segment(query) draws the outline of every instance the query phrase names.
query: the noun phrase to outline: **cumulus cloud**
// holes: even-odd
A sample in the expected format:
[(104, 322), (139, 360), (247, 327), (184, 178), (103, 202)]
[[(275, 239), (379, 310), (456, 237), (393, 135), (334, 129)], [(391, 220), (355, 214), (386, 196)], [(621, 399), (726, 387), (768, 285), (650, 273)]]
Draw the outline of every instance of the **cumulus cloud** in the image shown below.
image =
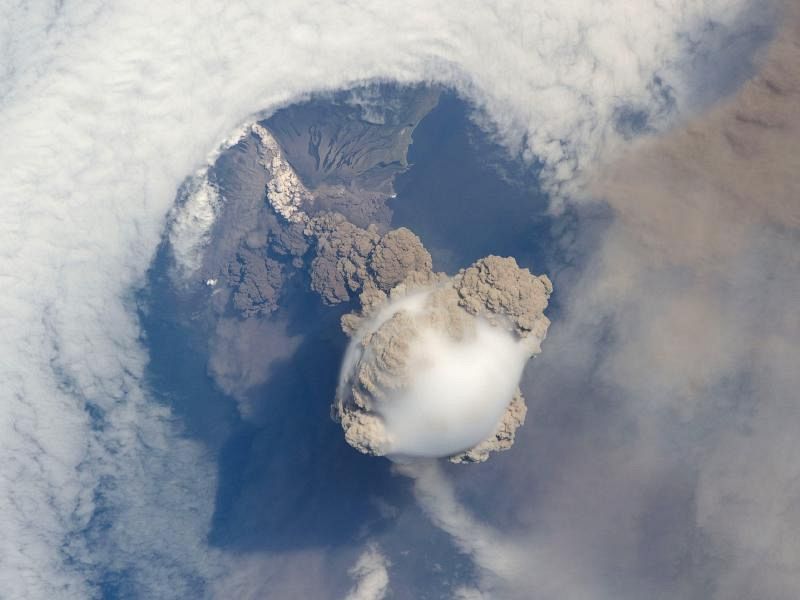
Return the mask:
[(244, 125), (234, 130), (220, 145), (206, 156), (206, 164), (195, 172), (181, 187), (175, 205), (170, 212), (168, 219), (170, 223), (168, 237), (173, 256), (178, 277), (184, 280), (194, 274), (201, 266), (203, 253), (209, 241), (214, 223), (220, 211), (223, 200), (216, 186), (209, 181), (209, 167), (221, 153), (240, 141), (250, 130), (252, 126)]
[(358, 581), (345, 598), (345, 600), (382, 600), (387, 594), (389, 587), (388, 560), (381, 552), (377, 545), (372, 544), (360, 555), (357, 561), (349, 571), (351, 576)]
[[(679, 108), (686, 91), (677, 72), (687, 51), (686, 38), (712, 23), (731, 24), (744, 2), (725, 0), (597, 4), (589, 0), (575, 4), (552, 2), (508, 4), (350, 3), (329, 4), (175, 2), (171, 3), (55, 2), (3, 8), (2, 46), (4, 54), (0, 106), (1, 158), (6, 170), (0, 185), (0, 256), (2, 323), (0, 378), (3, 382), (0, 422), (0, 502), (2, 551), (0, 574), (6, 593), (16, 598), (82, 598), (99, 595), (105, 574), (125, 574), (144, 597), (170, 597), (216, 576), (224, 560), (205, 545), (213, 465), (202, 449), (183, 439), (168, 410), (153, 399), (142, 382), (147, 357), (129, 292), (142, 282), (181, 180), (205, 164), (208, 154), (250, 117), (314, 90), (331, 89), (364, 79), (433, 80), (453, 85), (480, 105), (504, 141), (543, 162), (547, 181), (556, 189), (593, 160), (614, 135), (613, 119), (621, 103), (653, 108), (668, 89)], [(198, 200), (197, 231), (188, 237), (188, 266), (212, 205)], [(176, 541), (161, 553), (151, 553), (167, 540)], [(95, 543), (78, 542), (89, 531)]]
[(175, 212), (170, 229), (169, 240), (180, 275), (185, 278), (196, 272), (202, 263), (202, 255), (210, 236), (212, 227), (218, 213), (221, 201), (219, 193), (208, 180), (206, 170), (192, 180), (185, 191), (185, 200)]

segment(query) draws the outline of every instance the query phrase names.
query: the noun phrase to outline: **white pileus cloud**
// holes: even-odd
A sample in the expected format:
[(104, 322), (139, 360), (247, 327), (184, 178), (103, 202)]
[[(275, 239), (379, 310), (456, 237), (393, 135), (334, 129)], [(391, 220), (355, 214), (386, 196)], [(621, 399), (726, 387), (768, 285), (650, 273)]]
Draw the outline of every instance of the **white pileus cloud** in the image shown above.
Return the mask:
[(457, 342), (435, 332), (426, 332), (420, 335), (411, 353), (410, 361), (416, 372), (413, 377), (413, 383), (398, 397), (393, 398), (382, 410), (387, 430), (392, 440), (390, 455), (411, 456), (449, 456), (468, 449), (492, 435), (513, 396), (529, 354), (528, 350), (509, 333), (478, 322), (474, 338)]

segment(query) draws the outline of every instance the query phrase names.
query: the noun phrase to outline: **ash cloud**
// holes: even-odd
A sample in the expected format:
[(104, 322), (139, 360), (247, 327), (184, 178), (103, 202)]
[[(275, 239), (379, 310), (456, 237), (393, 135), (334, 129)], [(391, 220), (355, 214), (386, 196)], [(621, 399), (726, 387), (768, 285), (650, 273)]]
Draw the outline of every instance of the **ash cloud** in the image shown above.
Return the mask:
[(383, 236), (379, 235), (377, 226), (372, 225), (365, 229), (355, 226), (338, 213), (329, 213), (313, 219), (306, 231), (315, 241), (315, 256), (311, 264), (311, 286), (322, 298), (325, 303), (332, 305), (347, 301), (365, 291), (387, 293), (411, 272), (429, 273), (432, 267), (431, 257), (416, 235), (406, 228), (402, 228), (389, 231)]
[[(546, 276), (535, 277), (526, 269), (520, 269), (513, 258), (490, 256), (450, 277), (427, 270), (411, 270), (415, 263), (393, 254), (391, 260), (378, 262), (391, 270), (388, 279), (378, 266), (375, 278), (367, 280), (362, 296), (363, 310), (343, 316), (343, 326), (352, 339), (344, 359), (333, 414), (342, 424), (347, 442), (359, 450), (372, 455), (385, 455), (398, 460), (425, 457), (449, 457), (452, 462), (483, 462), (491, 452), (510, 448), (517, 428), (525, 421), (526, 407), (517, 385), (527, 359), (540, 352), (550, 321), (543, 315), (552, 287)], [(397, 265), (404, 265), (405, 278), (386, 293), (386, 282), (395, 279)]]
[(342, 328), (353, 338), (345, 356), (332, 415), (342, 424), (347, 442), (364, 453), (390, 456), (397, 460), (424, 457), (449, 457), (452, 462), (484, 462), (491, 452), (511, 448), (517, 428), (524, 422), (527, 408), (517, 384), (527, 359), (540, 352), (550, 321), (543, 315), (553, 286), (546, 276), (537, 277), (519, 267), (513, 258), (485, 257), (452, 277), (433, 272), (431, 256), (414, 233), (404, 227), (381, 234), (376, 223), (362, 229), (337, 213), (308, 214), (316, 204), (316, 195), (306, 191), (293, 168), (285, 162), (269, 131), (259, 125), (256, 134), (270, 151), (273, 175), (278, 164), (282, 178), (292, 183), (289, 204), (271, 192), (277, 187), (268, 183), (266, 197), (275, 212), (289, 225), (302, 223), (310, 252), (310, 286), (328, 306), (358, 299), (362, 308), (342, 317)]
[[(786, 360), (796, 360), (800, 346), (796, 301), (800, 294), (800, 154), (796, 149), (800, 127), (800, 7), (795, 3), (784, 4), (781, 29), (762, 58), (759, 72), (727, 99), (668, 135), (641, 141), (597, 175), (595, 189), (617, 212), (619, 219), (606, 242), (596, 274), (579, 293), (615, 315), (616, 342), (601, 362), (609, 378), (634, 399), (628, 408), (643, 430), (659, 429), (664, 440), (681, 440), (687, 431), (704, 431), (702, 437), (684, 448), (695, 469), (696, 484), (685, 487), (693, 505), (686, 530), (698, 532), (699, 540), (685, 540), (694, 557), (694, 567), (714, 581), (704, 589), (701, 579), (684, 576), (686, 589), (710, 598), (792, 598), (800, 594), (800, 547), (796, 533), (800, 529), (798, 471), (795, 461), (785, 459), (793, 446), (788, 432), (800, 427), (796, 402), (799, 379)], [(657, 453), (652, 462), (669, 463)]]

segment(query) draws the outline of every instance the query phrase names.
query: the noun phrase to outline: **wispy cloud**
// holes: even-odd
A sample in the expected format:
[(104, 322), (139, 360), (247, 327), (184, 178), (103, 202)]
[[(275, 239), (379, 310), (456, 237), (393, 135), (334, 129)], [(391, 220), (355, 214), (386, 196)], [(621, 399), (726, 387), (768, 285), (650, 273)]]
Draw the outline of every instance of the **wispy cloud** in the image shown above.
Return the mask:
[(359, 557), (356, 563), (349, 571), (351, 576), (356, 579), (356, 583), (344, 600), (383, 600), (389, 588), (389, 577), (388, 570), (389, 562), (375, 544), (369, 546)]

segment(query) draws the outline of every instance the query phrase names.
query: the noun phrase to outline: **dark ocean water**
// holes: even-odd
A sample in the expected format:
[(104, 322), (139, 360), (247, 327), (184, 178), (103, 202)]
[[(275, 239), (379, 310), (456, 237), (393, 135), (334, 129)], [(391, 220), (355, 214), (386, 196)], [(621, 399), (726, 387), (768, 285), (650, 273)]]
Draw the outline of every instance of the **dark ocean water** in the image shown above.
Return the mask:
[(538, 272), (543, 271), (547, 260), (552, 219), (546, 215), (547, 199), (539, 190), (535, 166), (524, 167), (509, 160), (502, 149), (491, 142), (483, 131), (472, 122), (468, 105), (451, 93), (444, 93), (439, 104), (415, 131), (408, 158), (413, 168), (395, 178), (397, 197), (389, 203), (394, 212), (392, 226), (406, 226), (420, 237), (433, 256), (435, 269), (452, 273), (489, 254), (515, 256), (520, 264)]
[[(141, 293), (141, 318), (151, 359), (147, 378), (156, 397), (171, 407), (187, 436), (204, 443), (217, 462), (218, 484), (208, 538), (213, 545), (241, 553), (310, 550), (323, 555), (327, 566), (331, 599), (341, 597), (350, 584), (346, 573), (367, 540), (377, 540), (392, 562), (393, 598), (415, 599), (449, 597), (451, 588), (473, 579), (469, 560), (459, 553), (448, 536), (433, 527), (414, 502), (408, 480), (392, 475), (389, 461), (362, 456), (345, 443), (339, 426), (328, 417), (346, 341), (337, 321), (347, 307), (327, 308), (302, 284), (285, 296), (281, 307), (272, 317), (301, 340), (293, 355), (272, 365), (268, 381), (258, 389), (259, 419), (257, 424), (240, 418), (236, 401), (219, 390), (208, 373), (209, 331), (198, 310), (170, 286), (168, 251), (162, 249), (151, 269), (147, 288)], [(391, 201), (394, 227), (405, 226), (417, 233), (434, 256), (434, 267), (451, 273), (488, 254), (511, 255), (536, 274), (567, 266), (576, 259), (564, 255), (556, 237), (562, 240), (578, 217), (567, 215), (556, 221), (546, 213), (547, 199), (537, 188), (536, 169), (513, 162), (470, 119), (470, 106), (455, 96), (445, 92), (440, 103), (417, 127), (409, 156), (412, 167), (396, 179), (397, 197)], [(120, 597), (117, 593), (110, 577), (107, 598)]]

